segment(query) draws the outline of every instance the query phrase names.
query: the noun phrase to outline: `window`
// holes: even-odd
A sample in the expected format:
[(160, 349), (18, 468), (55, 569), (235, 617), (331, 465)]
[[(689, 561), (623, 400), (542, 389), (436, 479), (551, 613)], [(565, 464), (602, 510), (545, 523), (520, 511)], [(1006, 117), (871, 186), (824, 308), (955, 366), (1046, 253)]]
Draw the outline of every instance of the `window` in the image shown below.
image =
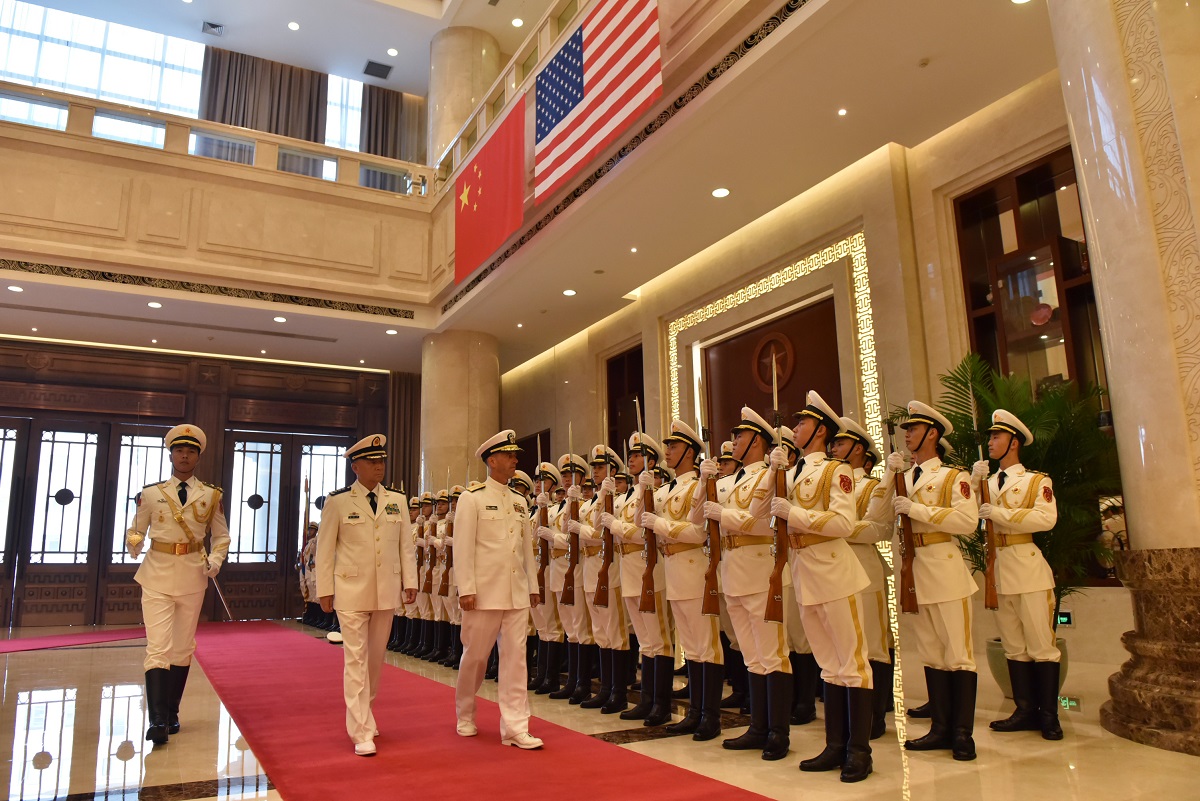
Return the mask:
[(327, 116), (325, 142), (327, 146), (354, 151), (360, 151), (360, 140), (363, 88), (363, 82), (329, 75)]
[(131, 564), (140, 563), (144, 554), (135, 559), (128, 554), (125, 542), (126, 532), (134, 522), (140, 495), (146, 485), (168, 479), (172, 473), (169, 452), (160, 433), (148, 434), (123, 434), (120, 439), (117, 490), (115, 501), (118, 512), (114, 517), (111, 544), (111, 558), (114, 563)]

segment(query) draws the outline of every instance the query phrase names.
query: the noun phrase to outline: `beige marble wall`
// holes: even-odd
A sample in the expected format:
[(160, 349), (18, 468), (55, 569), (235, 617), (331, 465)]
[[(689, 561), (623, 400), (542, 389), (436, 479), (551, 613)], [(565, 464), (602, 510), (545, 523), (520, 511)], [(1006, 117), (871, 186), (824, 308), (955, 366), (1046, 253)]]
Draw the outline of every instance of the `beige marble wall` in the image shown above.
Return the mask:
[(502, 64), (498, 41), (486, 31), (467, 27), (455, 26), (441, 30), (434, 35), (430, 47), (430, 77), (427, 103), (430, 147), (429, 152), (430, 161), (436, 164), (441, 155), (499, 75)]
[(440, 489), (445, 482), (448, 468), (452, 485), (462, 481), (468, 468), (472, 479), (482, 479), (486, 472), (482, 462), (473, 455), (481, 443), (501, 430), (499, 419), (499, 364), (497, 340), (492, 336), (476, 332), (457, 330), (428, 335), (422, 343), (421, 394), (422, 489)]

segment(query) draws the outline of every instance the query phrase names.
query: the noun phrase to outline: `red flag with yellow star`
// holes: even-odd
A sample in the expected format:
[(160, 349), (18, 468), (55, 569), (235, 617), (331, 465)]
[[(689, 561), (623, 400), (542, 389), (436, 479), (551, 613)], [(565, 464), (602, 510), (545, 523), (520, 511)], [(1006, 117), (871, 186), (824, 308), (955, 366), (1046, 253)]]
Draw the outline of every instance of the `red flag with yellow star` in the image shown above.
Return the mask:
[(461, 282), (494, 253), (520, 225), (523, 219), (523, 204), (526, 179), (525, 160), (525, 102), (523, 96), (514, 106), (477, 155), (460, 174), (455, 185), (455, 281)]

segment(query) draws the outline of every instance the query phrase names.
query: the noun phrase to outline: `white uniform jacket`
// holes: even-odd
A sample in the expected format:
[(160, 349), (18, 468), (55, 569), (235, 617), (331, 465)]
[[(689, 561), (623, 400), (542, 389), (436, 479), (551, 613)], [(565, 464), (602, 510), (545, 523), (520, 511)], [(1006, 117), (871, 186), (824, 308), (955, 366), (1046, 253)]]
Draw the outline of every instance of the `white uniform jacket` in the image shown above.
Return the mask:
[[(694, 470), (678, 476), (671, 484), (666, 484), (656, 495), (656, 512), (659, 517), (654, 530), (661, 550), (666, 546), (677, 544), (703, 544), (706, 540), (703, 524), (698, 525), (691, 519), (697, 491), (704, 497), (704, 488), (697, 489), (698, 475)], [(704, 578), (709, 562), (702, 548), (692, 548), (670, 555), (660, 553), (659, 562), (665, 564), (667, 599), (672, 601), (700, 599), (704, 594)]]
[[(583, 566), (583, 590), (589, 593), (594, 593), (598, 583), (598, 577), (602, 561), (603, 530), (599, 526), (599, 517), (605, 508), (599, 501), (599, 493), (591, 498), (580, 503), (580, 517), (581, 527), (580, 538), (581, 550), (601, 548), (600, 552), (591, 556), (581, 553), (580, 562)], [(610, 568), (610, 589), (617, 586), (620, 581), (620, 570)]]
[[(991, 519), (993, 530), (998, 534), (1029, 534), (1048, 531), (1057, 523), (1057, 506), (1051, 478), (1043, 473), (1027, 470), (1019, 463), (1005, 470), (1006, 479), (1002, 492), (999, 487), (997, 473), (988, 479), (990, 500), (993, 508)], [(1022, 543), (997, 548), (995, 568), (997, 593), (1018, 594), (1052, 589), (1055, 585), (1053, 573), (1037, 545), (1033, 543)]]
[[(639, 597), (647, 563), (646, 559), (644, 529), (636, 523), (645, 507), (641, 500), (640, 489), (636, 484), (627, 493), (614, 497), (614, 523), (611, 530), (621, 549), (629, 551), (621, 556), (621, 579), (622, 597)], [(665, 571), (662, 557), (657, 560), (653, 574), (654, 592), (661, 592), (665, 587)], [(658, 491), (654, 491), (655, 511), (659, 510)]]
[(532, 534), (527, 505), (524, 497), (490, 477), (484, 483), (460, 495), (455, 519), (456, 571), (460, 596), (475, 596), (476, 609), (491, 610), (530, 608), (530, 594), (537, 594), (537, 565), (533, 555)]
[[(922, 474), (914, 487), (912, 478), (915, 467), (905, 473), (906, 488), (913, 503), (910, 513), (914, 534), (941, 533), (952, 535), (967, 535), (976, 530), (978, 523), (978, 504), (967, 472), (943, 463), (935, 457), (921, 464)], [(940, 603), (969, 597), (979, 589), (964, 560), (956, 540), (952, 536), (949, 542), (931, 544), (916, 548), (912, 564), (918, 604)]]
[(871, 581), (864, 593), (886, 592), (887, 578), (891, 571), (875, 543), (885, 541), (890, 543), (896, 520), (892, 502), (895, 492), (895, 485), (890, 472), (883, 481), (870, 476), (861, 468), (855, 468), (855, 502), (857, 521), (848, 540), (854, 553)]
[(317, 549), (317, 591), (319, 597), (334, 596), (334, 609), (345, 611), (396, 610), (402, 603), (402, 589), (417, 588), (416, 557), (410, 540), (407, 500), (401, 493), (389, 490), (382, 484), (376, 486), (376, 511), (372, 513), (365, 487), (357, 481), (350, 486), (329, 494), (322, 512)]
[[(565, 537), (560, 538), (561, 534), (558, 530), (560, 518), (566, 513), (566, 500), (558, 502), (553, 502), (547, 508), (547, 528), (550, 532), (548, 536), (542, 531), (541, 536), (548, 541), (551, 548), (551, 559), (546, 574), (547, 592), (561, 593), (565, 579), (567, 563), (567, 557), (566, 553), (567, 543)], [(534, 525), (539, 526), (540, 515), (534, 515)], [(556, 557), (555, 552), (561, 554)]]
[(204, 557), (198, 552), (179, 555), (152, 550), (150, 543), (157, 542), (177, 545), (190, 543), (189, 538), (175, 518), (178, 511), (195, 541), (203, 543), (207, 531), (211, 531), (212, 539), (208, 555), (210, 565), (222, 565), (228, 552), (230, 540), (227, 523), (221, 505), (221, 490), (192, 477), (186, 482), (188, 486), (187, 503), (181, 507), (178, 500), (179, 479), (173, 476), (168, 480), (144, 487), (140, 495), (134, 520), (129, 530), (148, 537), (144, 558), (135, 575), (135, 580), (145, 588), (169, 595), (187, 595), (205, 591), (209, 579), (205, 575)]

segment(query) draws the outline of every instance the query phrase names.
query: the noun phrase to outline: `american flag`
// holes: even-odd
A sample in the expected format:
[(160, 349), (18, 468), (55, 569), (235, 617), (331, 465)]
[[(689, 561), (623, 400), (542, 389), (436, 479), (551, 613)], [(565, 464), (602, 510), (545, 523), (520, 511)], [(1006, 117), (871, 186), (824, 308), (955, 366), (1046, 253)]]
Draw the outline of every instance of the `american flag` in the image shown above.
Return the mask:
[(540, 202), (615, 139), (633, 121), (653, 104), (662, 93), (662, 76), (658, 10), (656, 0), (602, 0), (588, 15), (536, 79), (535, 200)]

